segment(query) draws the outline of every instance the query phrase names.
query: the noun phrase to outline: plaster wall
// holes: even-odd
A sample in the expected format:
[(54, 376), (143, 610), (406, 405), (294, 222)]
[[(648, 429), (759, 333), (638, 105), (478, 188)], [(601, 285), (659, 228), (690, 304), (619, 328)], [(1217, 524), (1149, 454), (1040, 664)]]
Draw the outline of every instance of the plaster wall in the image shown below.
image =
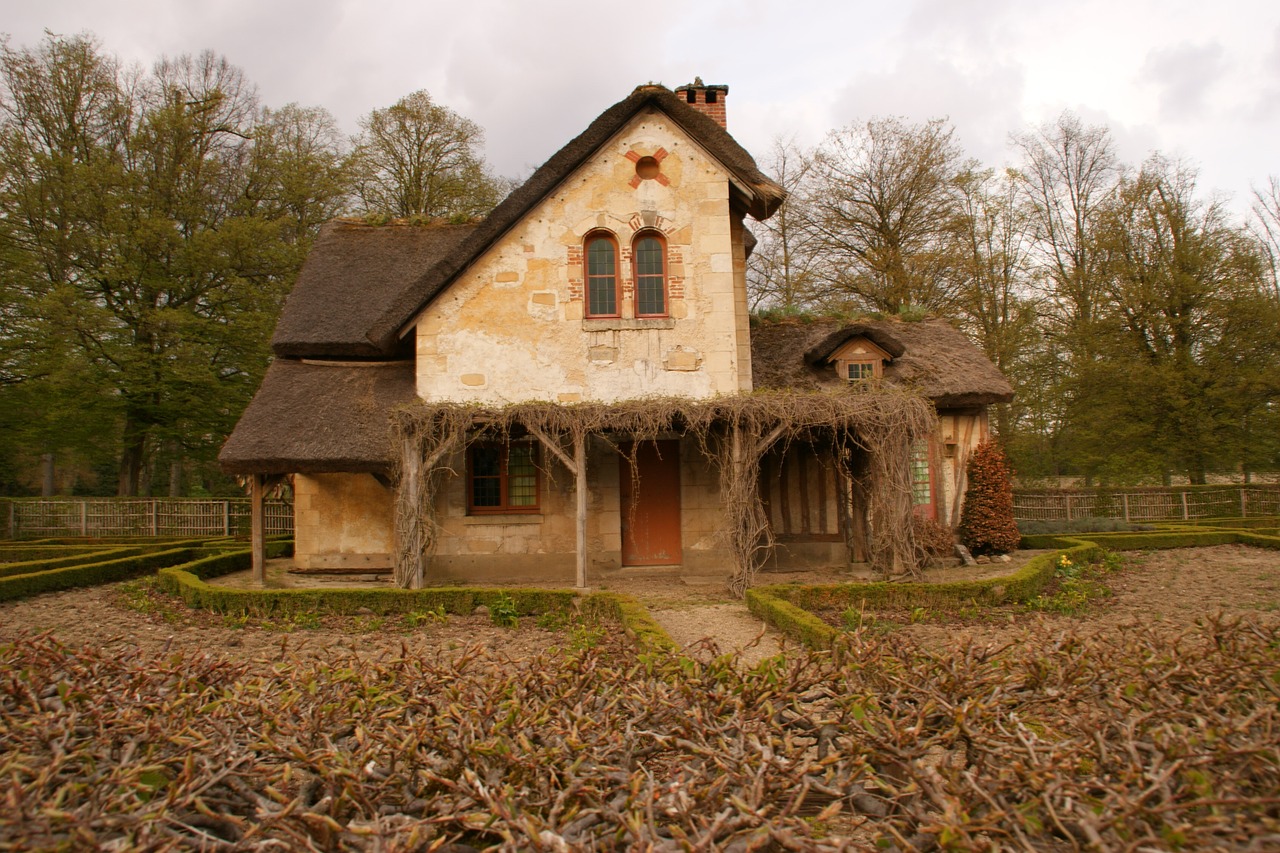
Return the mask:
[[(437, 518), (442, 528), (438, 548), (428, 571), (428, 581), (574, 581), (576, 499), (572, 475), (543, 451), (539, 514), (468, 515), (465, 477), (453, 477), (442, 488), (436, 503)], [(724, 525), (716, 471), (687, 440), (681, 447), (681, 534), (684, 564), (668, 570), (679, 574), (728, 574), (730, 567), (719, 538)], [(587, 520), (588, 584), (594, 584), (622, 572), (663, 570), (621, 568), (621, 502), (618, 454), (607, 443), (593, 439), (588, 454), (588, 513)], [(451, 462), (454, 471), (466, 471), (464, 456), (459, 453)]]
[(940, 410), (937, 430), (935, 434), (934, 467), (939, 488), (938, 521), (952, 527), (958, 526), (966, 487), (966, 469), (973, 450), (989, 437), (988, 412), (984, 409)]
[[(501, 403), (526, 400), (611, 402), (654, 394), (701, 398), (751, 389), (749, 336), (740, 214), (731, 210), (729, 174), (661, 112), (649, 111), (637, 116), (469, 268), (416, 318), (417, 392), (422, 399)], [(615, 235), (619, 249), (622, 296), (619, 319), (584, 319), (583, 238), (597, 229)], [(668, 257), (668, 318), (635, 318), (631, 245), (636, 233), (656, 229), (666, 238)], [(660, 171), (656, 178), (639, 179), (636, 160), (648, 157), (659, 159)]]
[(391, 492), (369, 474), (297, 474), (294, 478), (295, 532), (295, 566), (301, 569), (389, 569), (393, 563), (393, 504)]

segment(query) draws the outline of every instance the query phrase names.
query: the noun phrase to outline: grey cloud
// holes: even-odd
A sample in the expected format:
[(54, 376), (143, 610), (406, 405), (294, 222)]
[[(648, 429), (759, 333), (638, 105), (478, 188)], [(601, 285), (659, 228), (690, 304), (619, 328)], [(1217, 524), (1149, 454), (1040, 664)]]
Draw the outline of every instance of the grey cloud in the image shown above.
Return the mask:
[(1202, 45), (1185, 43), (1175, 47), (1152, 51), (1148, 56), (1141, 70), (1141, 78), (1155, 86), (1158, 91), (1158, 106), (1161, 117), (1173, 121), (1203, 118), (1209, 109), (1209, 96), (1215, 85), (1228, 69), (1225, 51), (1220, 44), (1214, 42)]

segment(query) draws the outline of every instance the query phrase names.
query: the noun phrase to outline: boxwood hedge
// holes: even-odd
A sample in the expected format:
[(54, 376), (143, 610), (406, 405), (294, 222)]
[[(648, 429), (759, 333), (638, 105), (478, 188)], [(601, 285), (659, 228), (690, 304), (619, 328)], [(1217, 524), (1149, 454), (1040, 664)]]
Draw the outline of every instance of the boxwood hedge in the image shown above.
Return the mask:
[(1107, 550), (1137, 550), (1203, 546), (1238, 543), (1280, 550), (1280, 539), (1268, 530), (1214, 529), (1204, 526), (1170, 525), (1155, 531), (1087, 534), (1087, 539), (1080, 536), (1056, 535), (1031, 535), (1022, 537), (1023, 548), (1054, 549), (1051, 553), (1036, 556), (1014, 573), (1004, 577), (941, 583), (857, 583), (833, 585), (778, 585), (758, 587), (747, 591), (747, 603), (752, 612), (776, 629), (811, 648), (827, 649), (837, 645), (841, 633), (814, 614), (812, 610), (894, 606), (941, 607), (1027, 601), (1039, 594), (1052, 577), (1059, 560), (1064, 556), (1076, 563), (1095, 561)]

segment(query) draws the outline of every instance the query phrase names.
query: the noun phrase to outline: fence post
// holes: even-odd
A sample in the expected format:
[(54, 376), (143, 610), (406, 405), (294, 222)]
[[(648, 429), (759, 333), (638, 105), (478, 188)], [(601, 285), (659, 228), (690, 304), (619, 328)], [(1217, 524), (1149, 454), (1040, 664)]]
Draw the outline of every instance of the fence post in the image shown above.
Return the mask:
[(1124, 521), (1129, 524), (1130, 520), (1129, 497), (1128, 493), (1121, 493), (1122, 500)]
[(80, 535), (83, 537), (87, 537), (87, 501), (83, 499), (80, 502), (80, 527), (81, 531)]
[(1065, 497), (1066, 504), (1065, 505), (1066, 520), (1071, 522), (1072, 518), (1071, 495), (1068, 493)]
[(1245, 486), (1240, 486), (1240, 498), (1241, 516), (1242, 518), (1247, 517), (1247, 494)]
[(230, 537), (231, 533), (230, 508), (230, 503), (229, 499), (223, 499), (223, 520), (224, 536)]
[(1183, 520), (1189, 520), (1189, 512), (1187, 491), (1183, 491), (1181, 494), (1181, 499), (1183, 511)]
[(157, 500), (153, 498), (150, 502), (150, 519), (151, 537), (158, 537), (158, 504)]
[(9, 539), (17, 539), (17, 525), (16, 502), (10, 500), (9, 507)]

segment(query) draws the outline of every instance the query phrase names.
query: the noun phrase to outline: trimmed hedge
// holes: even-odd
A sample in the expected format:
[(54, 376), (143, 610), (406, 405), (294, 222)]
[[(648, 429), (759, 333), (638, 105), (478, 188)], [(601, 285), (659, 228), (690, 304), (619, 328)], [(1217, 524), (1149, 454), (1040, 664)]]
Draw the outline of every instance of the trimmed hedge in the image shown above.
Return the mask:
[(23, 562), (15, 562), (0, 564), (0, 577), (6, 577), (25, 574), (30, 574), (91, 562), (100, 562), (105, 560), (129, 556), (145, 552), (147, 549), (136, 547), (118, 547), (114, 548), (99, 548), (68, 556), (33, 559)]
[(1103, 549), (1090, 542), (1071, 541), (1069, 545), (1056, 552), (1037, 556), (1011, 575), (980, 580), (939, 583), (857, 583), (833, 585), (775, 585), (748, 590), (747, 599), (750, 610), (776, 629), (811, 648), (830, 649), (841, 633), (811, 612), (817, 609), (871, 608), (899, 605), (942, 607), (1027, 601), (1039, 594), (1053, 577), (1059, 558), (1065, 554), (1074, 562), (1087, 562), (1101, 558)]
[(749, 588), (746, 593), (746, 601), (750, 612), (787, 636), (795, 639), (807, 647), (820, 650), (832, 648), (839, 634), (838, 630), (810, 612), (772, 593), (777, 587)]
[(648, 610), (630, 595), (603, 592), (590, 595), (582, 600), (581, 613), (591, 617), (612, 619), (620, 623), (628, 637), (632, 639), (642, 653), (653, 653), (674, 654), (678, 652), (678, 647), (666, 632), (652, 617)]
[[(1241, 535), (1249, 535), (1241, 531), (1205, 529), (1199, 530), (1181, 526), (1166, 526), (1159, 530), (1142, 532), (1102, 533), (1087, 533), (1088, 540), (1111, 550), (1153, 550), (1184, 547), (1196, 547), (1238, 543)], [(1023, 548), (1062, 548), (1064, 543), (1078, 543), (1085, 540), (1075, 536), (1051, 535), (1033, 535), (1023, 537)]]
[(971, 604), (993, 604), (1028, 601), (1040, 592), (1053, 576), (1060, 558), (1065, 555), (1075, 564), (1097, 560), (1108, 550), (1147, 550), (1227, 544), (1244, 544), (1280, 550), (1280, 536), (1266, 535), (1269, 531), (1190, 529), (1185, 525), (1169, 525), (1155, 532), (1091, 533), (1087, 539), (1064, 535), (1027, 535), (1022, 539), (1023, 548), (1054, 549), (1053, 553), (1040, 555), (1009, 576), (980, 580), (933, 584), (919, 583), (874, 583), (806, 586), (796, 585), (774, 585), (747, 590), (747, 600), (750, 611), (781, 632), (813, 649), (834, 648), (843, 634), (809, 611), (816, 609), (842, 609), (847, 607), (920, 606), (949, 606)]
[(249, 568), (252, 560), (249, 550), (209, 556), (161, 570), (158, 575), (160, 588), (181, 597), (190, 607), (228, 613), (261, 616), (309, 612), (352, 614), (366, 609), (380, 615), (444, 609), (448, 613), (468, 615), (479, 605), (494, 606), (504, 596), (510, 598), (518, 615), (534, 615), (550, 611), (569, 611), (577, 595), (571, 590), (467, 588), (463, 587), (441, 587), (410, 590), (395, 588), (366, 589), (354, 588), (307, 589), (241, 589), (207, 584), (206, 579)]
[(1249, 517), (1229, 517), (1190, 519), (1181, 522), (1181, 524), (1198, 527), (1214, 527), (1234, 529), (1274, 528), (1280, 525), (1280, 516), (1251, 516)]
[(69, 547), (54, 545), (25, 546), (10, 546), (0, 547), (0, 564), (32, 561), (76, 554), (82, 554), (103, 551), (104, 547), (99, 545), (74, 547)]
[[(581, 598), (575, 591), (553, 589), (440, 587), (409, 590), (394, 588), (368, 589), (353, 588), (260, 590), (228, 588), (205, 583), (209, 579), (251, 567), (251, 552), (245, 550), (207, 556), (159, 570), (158, 581), (161, 588), (182, 598), (188, 606), (225, 613), (263, 616), (307, 612), (320, 612), (349, 615), (366, 609), (380, 615), (439, 610), (442, 606), (446, 613), (469, 616), (479, 604), (492, 607), (505, 598), (511, 600), (518, 615), (527, 616), (551, 612), (570, 612), (576, 609), (587, 617), (612, 619), (619, 622), (641, 652), (675, 653), (676, 645), (639, 602), (629, 596), (612, 593), (597, 593)], [(293, 542), (268, 543), (269, 556), (277, 556)]]
[(1255, 532), (1241, 532), (1238, 536), (1238, 542), (1241, 544), (1246, 544), (1258, 547), (1280, 550), (1280, 531), (1275, 531), (1265, 534), (1259, 530)]
[(188, 547), (146, 553), (99, 562), (87, 563), (61, 568), (0, 578), (0, 601), (22, 598), (42, 593), (120, 581), (152, 572), (157, 569), (190, 560), (195, 549)]

